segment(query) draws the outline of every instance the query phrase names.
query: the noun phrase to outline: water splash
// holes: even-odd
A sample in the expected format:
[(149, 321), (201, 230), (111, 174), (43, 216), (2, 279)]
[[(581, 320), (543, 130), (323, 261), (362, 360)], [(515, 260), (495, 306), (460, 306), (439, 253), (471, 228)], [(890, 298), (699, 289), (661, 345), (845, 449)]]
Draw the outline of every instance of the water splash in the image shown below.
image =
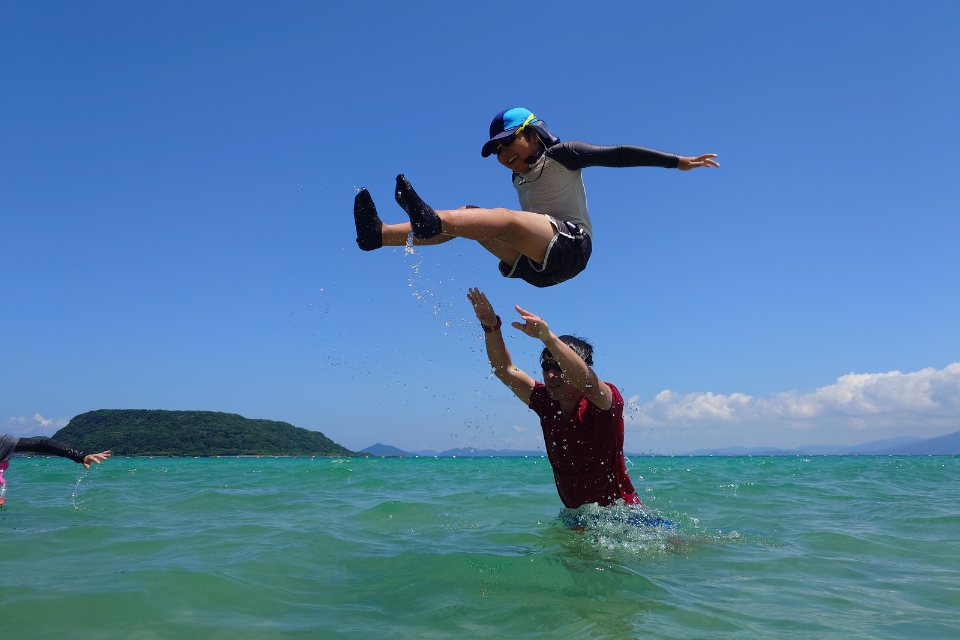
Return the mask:
[(71, 493), (71, 505), (74, 510), (82, 510), (83, 501), (78, 499), (81, 497), (81, 484), (86, 477), (88, 472), (89, 471), (81, 466), (81, 470)]
[[(467, 337), (472, 343), (482, 339), (484, 335), (477, 322), (472, 318), (473, 313), (471, 308), (469, 315), (457, 317), (457, 313), (450, 311), (466, 300), (466, 288), (460, 285), (455, 276), (434, 279), (422, 266), (425, 258), (424, 254), (414, 246), (414, 236), (411, 231), (404, 247), (404, 263), (409, 267), (408, 282), (412, 294), (422, 306), (427, 305), (433, 312), (433, 317), (445, 327), (444, 336), (454, 335), (459, 338)], [(454, 329), (466, 329), (466, 331), (451, 331)], [(472, 345), (470, 350), (476, 350)]]
[[(411, 267), (412, 273), (408, 278), (409, 286), (414, 287), (414, 296), (421, 300), (424, 298), (416, 292), (416, 285), (414, 281), (415, 277), (419, 276), (419, 268), (423, 261), (424, 257), (413, 245), (414, 236), (413, 231), (408, 235), (404, 249), (404, 263)], [(415, 263), (411, 264), (407, 262), (407, 257), (414, 256), (419, 258)]]
[[(291, 319), (299, 328), (303, 328), (303, 323), (308, 321), (311, 316), (318, 316), (321, 318), (329, 313), (329, 303), (323, 303), (318, 300), (311, 300), (306, 306), (301, 308), (301, 301), (297, 300), (291, 312)], [(322, 298), (324, 294), (324, 288), (319, 288), (318, 297)]]
[(702, 544), (718, 544), (723, 542), (740, 541), (741, 537), (736, 531), (724, 532), (707, 532), (701, 526), (699, 519), (681, 514), (663, 514), (646, 506), (625, 504), (621, 499), (612, 505), (601, 507), (595, 503), (584, 505), (576, 509), (565, 509), (557, 516), (557, 523), (572, 531), (576, 534), (564, 543), (564, 547), (586, 556), (598, 554), (602, 559), (621, 562), (665, 555), (688, 555)]
[[(403, 262), (409, 267), (407, 278), (411, 292), (421, 306), (429, 309), (434, 320), (440, 323), (443, 336), (458, 342), (465, 342), (467, 349), (486, 358), (484, 334), (467, 299), (466, 286), (459, 283), (455, 274), (459, 255), (454, 252), (454, 261), (450, 263), (450, 251), (443, 250), (443, 264), (435, 265), (428, 261), (424, 247), (414, 245), (414, 235), (410, 233), (403, 250)], [(491, 407), (484, 394), (479, 394), (469, 398), (457, 397), (453, 414), (457, 414), (458, 430), (450, 435), (459, 447), (506, 448), (508, 435), (501, 432), (506, 425), (499, 407)], [(500, 386), (491, 372), (487, 382)], [(451, 414), (451, 409), (438, 406), (438, 412)], [(458, 305), (465, 307), (465, 315), (458, 315)], [(451, 274), (443, 276), (435, 276), (433, 272)]]

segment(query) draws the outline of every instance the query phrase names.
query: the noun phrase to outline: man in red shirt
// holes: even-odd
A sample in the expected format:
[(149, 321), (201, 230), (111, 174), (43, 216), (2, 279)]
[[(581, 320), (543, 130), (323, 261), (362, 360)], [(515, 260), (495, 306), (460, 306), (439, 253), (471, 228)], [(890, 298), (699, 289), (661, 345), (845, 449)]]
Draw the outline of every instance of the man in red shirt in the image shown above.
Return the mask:
[(477, 289), (471, 288), (468, 297), (485, 332), (487, 354), (496, 376), (539, 416), (547, 451), (560, 497), (566, 507), (573, 509), (589, 502), (607, 506), (621, 499), (628, 504), (641, 504), (625, 468), (623, 452), (624, 431), (623, 398), (615, 386), (600, 380), (591, 368), (593, 347), (584, 340), (570, 335), (555, 336), (541, 317), (515, 306), (524, 323), (512, 322), (513, 327), (543, 342), (545, 347), (541, 355), (544, 383), (538, 382), (513, 364), (500, 330), (502, 323), (484, 294)]

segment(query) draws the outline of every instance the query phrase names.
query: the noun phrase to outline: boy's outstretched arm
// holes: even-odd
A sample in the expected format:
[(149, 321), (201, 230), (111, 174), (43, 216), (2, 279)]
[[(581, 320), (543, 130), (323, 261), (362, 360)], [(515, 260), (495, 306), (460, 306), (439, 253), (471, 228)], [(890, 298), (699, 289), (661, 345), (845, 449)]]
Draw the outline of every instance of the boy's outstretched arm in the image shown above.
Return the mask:
[(694, 157), (687, 157), (632, 145), (595, 145), (578, 141), (569, 141), (555, 145), (546, 151), (549, 156), (567, 168), (573, 170), (596, 166), (620, 168), (633, 167), (651, 167), (674, 168), (686, 171), (699, 167), (720, 167), (716, 160), (717, 154), (705, 154)]
[(488, 329), (498, 327), (492, 331), (485, 333), (485, 338), (487, 354), (491, 365), (497, 378), (511, 389), (520, 400), (529, 405), (535, 382), (529, 375), (515, 366), (504, 343), (501, 331), (497, 325), (502, 324), (485, 295), (476, 288), (470, 288), (468, 292), (468, 298), (474, 308), (478, 320)]
[(606, 411), (612, 406), (612, 392), (607, 384), (599, 380), (594, 371), (566, 344), (559, 339), (549, 328), (546, 322), (537, 315), (516, 306), (517, 311), (525, 323), (513, 322), (512, 326), (530, 336), (540, 339), (560, 366), (566, 379), (585, 395), (589, 401), (600, 409)]

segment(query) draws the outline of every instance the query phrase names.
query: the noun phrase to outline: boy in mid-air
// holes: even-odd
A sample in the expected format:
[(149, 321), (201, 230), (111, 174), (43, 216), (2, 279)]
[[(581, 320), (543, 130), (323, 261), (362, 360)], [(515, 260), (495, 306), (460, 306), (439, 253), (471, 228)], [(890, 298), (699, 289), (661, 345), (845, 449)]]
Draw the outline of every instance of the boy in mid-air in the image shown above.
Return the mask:
[(356, 197), (354, 213), (359, 247), (367, 251), (386, 246), (403, 246), (412, 230), (417, 245), (441, 244), (457, 237), (475, 240), (501, 260), (499, 268), (503, 277), (520, 278), (537, 287), (548, 287), (572, 278), (584, 270), (591, 255), (593, 235), (581, 170), (593, 166), (618, 167), (655, 166), (686, 171), (698, 167), (718, 167), (715, 154), (685, 157), (630, 145), (600, 146), (575, 141), (562, 142), (548, 131), (544, 122), (524, 108), (513, 108), (497, 114), (490, 126), (490, 138), (483, 146), (482, 157), (496, 154), (501, 164), (512, 170), (512, 182), (517, 191), (522, 211), (501, 208), (487, 209), (475, 207), (436, 211), (422, 200), (402, 174), (397, 177), (395, 198), (411, 219), (409, 223), (384, 225), (379, 218), (370, 194), (363, 188)]
[(557, 337), (542, 318), (517, 306), (516, 309), (524, 323), (512, 322), (513, 327), (543, 342), (544, 346), (540, 359), (545, 383), (540, 383), (514, 365), (505, 345), (501, 331), (501, 320), (483, 293), (474, 288), (469, 290), (468, 297), (484, 330), (487, 354), (496, 376), (522, 401), (539, 416), (546, 447), (560, 498), (566, 507), (573, 508), (590, 503), (606, 506), (622, 499), (626, 504), (641, 504), (626, 470), (623, 452), (624, 430), (623, 399), (616, 387), (600, 380), (591, 368), (593, 347), (582, 339), (567, 335)]

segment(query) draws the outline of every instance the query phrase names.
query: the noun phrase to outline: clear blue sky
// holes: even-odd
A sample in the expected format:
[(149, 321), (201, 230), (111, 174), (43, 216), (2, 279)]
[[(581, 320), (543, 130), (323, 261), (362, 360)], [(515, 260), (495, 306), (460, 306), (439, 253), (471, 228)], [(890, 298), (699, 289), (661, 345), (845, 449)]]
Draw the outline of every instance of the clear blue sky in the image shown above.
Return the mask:
[[(543, 315), (557, 332), (579, 332), (597, 343), (596, 369), (642, 409), (628, 426), (628, 450), (682, 450), (699, 446), (856, 442), (897, 435), (935, 436), (960, 428), (960, 335), (960, 182), (954, 154), (960, 143), (960, 6), (955, 3), (601, 3), (559, 2), (494, 11), (479, 3), (59, 3), (4, 3), (0, 20), (0, 431), (49, 434), (72, 415), (99, 408), (207, 409), (286, 421), (322, 432), (352, 449), (383, 442), (406, 448), (536, 446), (537, 419), (490, 378), (465, 291), (472, 284), (484, 289), (506, 320), (515, 302)], [(351, 209), (355, 186), (369, 187), (386, 221), (405, 220), (392, 198), (393, 178), (402, 171), (434, 206), (517, 206), (507, 170), (479, 154), (492, 115), (515, 105), (529, 108), (563, 139), (643, 145), (680, 154), (719, 153), (720, 170), (589, 169), (584, 172), (596, 240), (589, 269), (573, 281), (545, 291), (499, 277), (492, 257), (464, 240), (425, 251), (417, 273), (401, 249), (362, 253), (355, 247)], [(508, 341), (518, 365), (537, 374), (537, 343), (521, 335)], [(854, 387), (880, 395), (868, 407), (844, 389)], [(910, 375), (847, 379), (838, 376), (895, 372)]]

